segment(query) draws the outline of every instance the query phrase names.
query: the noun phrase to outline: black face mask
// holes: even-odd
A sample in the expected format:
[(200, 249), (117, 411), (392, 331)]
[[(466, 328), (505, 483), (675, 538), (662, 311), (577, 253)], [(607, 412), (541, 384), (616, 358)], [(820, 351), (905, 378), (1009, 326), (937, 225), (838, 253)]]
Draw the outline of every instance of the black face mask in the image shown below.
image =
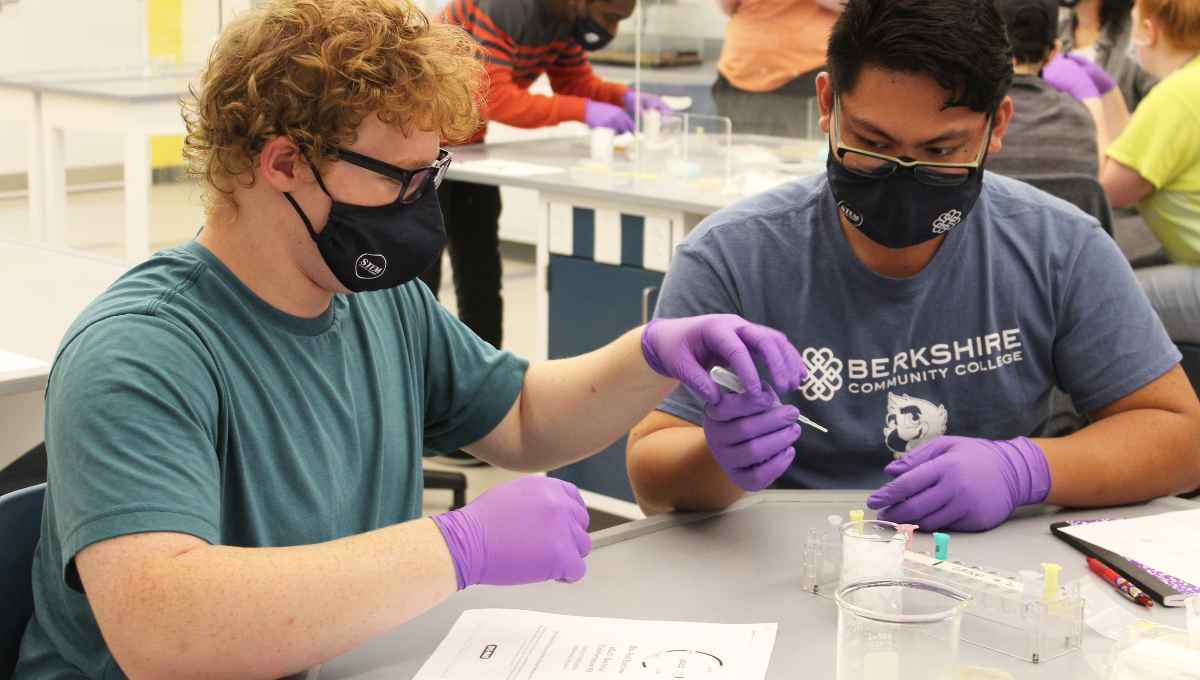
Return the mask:
[(839, 211), (847, 221), (875, 242), (888, 248), (897, 249), (917, 245), (947, 233), (965, 219), (982, 191), (983, 167), (991, 137), (991, 116), (987, 122), (988, 134), (975, 159), (969, 163), (912, 164), (911, 159), (892, 157), (842, 145), (840, 128), (840, 99), (835, 94), (830, 133), (830, 149), (827, 161), (827, 177)]
[(414, 202), (405, 202), (405, 191), (403, 187), (395, 202), (379, 206), (364, 206), (339, 202), (329, 194), (316, 167), (312, 166), (318, 184), (332, 201), (328, 219), (321, 233), (315, 232), (309, 219), (292, 196), (285, 192), (285, 196), (299, 214), (327, 265), (342, 284), (352, 292), (379, 290), (395, 287), (415, 279), (440, 256), (447, 240), (435, 184), (431, 182)]
[(572, 31), (574, 39), (587, 51), (593, 51), (605, 48), (616, 37), (605, 26), (596, 20), (585, 10), (584, 14), (575, 21)]
[(946, 233), (963, 221), (973, 207), (982, 190), (983, 168), (974, 171), (957, 185), (936, 186), (916, 178), (917, 168), (898, 167), (888, 176), (870, 177), (848, 169), (830, 153), (827, 163), (827, 177), (839, 210), (849, 222), (878, 244), (895, 249), (917, 245)]

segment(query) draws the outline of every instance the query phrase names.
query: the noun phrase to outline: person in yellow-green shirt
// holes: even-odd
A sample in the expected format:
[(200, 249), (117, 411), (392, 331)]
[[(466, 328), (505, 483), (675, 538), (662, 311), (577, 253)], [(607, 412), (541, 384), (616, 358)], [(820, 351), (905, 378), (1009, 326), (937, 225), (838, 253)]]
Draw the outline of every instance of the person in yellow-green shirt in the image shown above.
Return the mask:
[(1171, 338), (1177, 342), (1200, 343), (1200, 3), (1195, 0), (1138, 0), (1133, 12), (1134, 25), (1132, 43), (1142, 66), (1164, 80), (1145, 98), (1118, 139), (1109, 147), (1100, 178), (1114, 207), (1134, 206), (1161, 242), (1172, 264), (1137, 270), (1138, 279), (1164, 323)]

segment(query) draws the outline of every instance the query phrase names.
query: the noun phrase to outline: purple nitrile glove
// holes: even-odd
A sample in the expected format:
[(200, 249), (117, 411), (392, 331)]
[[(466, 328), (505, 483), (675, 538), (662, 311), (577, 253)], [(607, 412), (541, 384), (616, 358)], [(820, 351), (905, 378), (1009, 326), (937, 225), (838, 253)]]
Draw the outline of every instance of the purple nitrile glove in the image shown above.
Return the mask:
[(443, 534), (455, 565), (459, 590), (475, 584), (516, 585), (554, 580), (571, 584), (583, 578), (586, 568), (583, 558), (590, 553), (592, 545), (586, 530), (589, 522), (587, 510), (577, 488), (569, 483), (548, 477), (528, 476), (494, 487), (464, 507), (432, 518)]
[(602, 102), (587, 100), (585, 104), (585, 122), (589, 128), (605, 127), (613, 130), (618, 133), (634, 132), (634, 121), (620, 107)]
[(1081, 66), (1091, 79), (1093, 83), (1096, 87), (1100, 95), (1104, 95), (1116, 87), (1117, 83), (1106, 71), (1104, 68), (1081, 54), (1075, 53), (1070, 53), (1065, 57)]
[(1018, 506), (1043, 502), (1050, 491), (1050, 472), (1045, 454), (1037, 444), (1025, 437), (1002, 441), (952, 436), (943, 436), (924, 444), (903, 458), (890, 463), (883, 471), (896, 478), (868, 497), (867, 506), (880, 511), (879, 518), (887, 521), (920, 524), (923, 530), (983, 531), (1002, 524)]
[(766, 488), (783, 474), (791, 464), (795, 455), (794, 443), (801, 435), (801, 426), (795, 421), (800, 412), (793, 406), (781, 404), (774, 391), (769, 386), (756, 394), (723, 392), (718, 403), (706, 406), (702, 422), (707, 442), (714, 458), (730, 479), (741, 489), (753, 492)]
[(1077, 62), (1060, 55), (1046, 64), (1042, 71), (1042, 78), (1054, 88), (1070, 95), (1078, 101), (1099, 97), (1100, 92), (1089, 73)]
[(780, 392), (789, 392), (797, 388), (808, 376), (801, 355), (782, 332), (750, 322), (733, 314), (711, 314), (699, 316), (672, 319), (656, 318), (644, 327), (641, 342), (644, 357), (650, 368), (661, 375), (679, 380), (701, 396), (707, 405), (717, 404), (721, 397), (720, 389), (708, 374), (708, 369), (717, 365), (725, 366), (737, 375), (748, 394), (754, 395), (762, 392), (762, 385), (754, 361), (756, 357), (761, 360), (771, 381)]
[(669, 114), (673, 111), (659, 96), (647, 93), (642, 93), (639, 95), (637, 91), (633, 89), (628, 89), (623, 97), (623, 102), (624, 110), (632, 117), (635, 113), (635, 105), (643, 111), (650, 110), (656, 110), (662, 113)]

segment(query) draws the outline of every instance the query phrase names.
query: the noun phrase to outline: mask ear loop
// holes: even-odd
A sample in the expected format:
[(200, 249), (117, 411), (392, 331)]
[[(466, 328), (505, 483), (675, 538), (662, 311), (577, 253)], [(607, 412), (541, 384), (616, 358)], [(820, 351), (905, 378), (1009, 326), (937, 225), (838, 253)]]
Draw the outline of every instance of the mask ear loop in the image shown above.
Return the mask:
[[(301, 218), (312, 239), (317, 242), (320, 236), (314, 229), (310, 220), (290, 192), (283, 192), (284, 196)], [(310, 166), (316, 179), (318, 184), (323, 192), (333, 200), (324, 184), (320, 174), (315, 165), (311, 163), (305, 154), (301, 150), (301, 155)]]

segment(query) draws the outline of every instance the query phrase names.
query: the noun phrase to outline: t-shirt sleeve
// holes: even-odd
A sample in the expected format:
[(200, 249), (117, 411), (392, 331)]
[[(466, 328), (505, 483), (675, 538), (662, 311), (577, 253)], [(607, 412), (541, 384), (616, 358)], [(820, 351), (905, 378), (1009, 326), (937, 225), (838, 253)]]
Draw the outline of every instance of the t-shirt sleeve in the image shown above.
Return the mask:
[(1165, 82), (1154, 89), (1135, 111), (1126, 128), (1107, 150), (1107, 155), (1134, 170), (1158, 190), (1166, 188), (1192, 168), (1200, 166), (1200, 106), (1185, 100), (1172, 88), (1170, 82)]
[(1181, 355), (1173, 344), (1114, 241), (1099, 229), (1090, 229), (1060, 289), (1064, 291), (1056, 313), (1058, 324), (1054, 347), (1054, 360), (1060, 386), (1070, 394), (1076, 406), (1084, 412), (1093, 412), (1135, 391), (1161, 376), (1179, 362)]
[(220, 476), (215, 444), (218, 434), (218, 389), (212, 363), (198, 340), (168, 322), (150, 316), (126, 315), (98, 321), (81, 332), (62, 350), (53, 367), (47, 392), (46, 429), (50, 485), (67, 584), (80, 589), (73, 559), (80, 550), (96, 542), (128, 534), (147, 532), (175, 532), (193, 535), (212, 544), (220, 541)]
[[(702, 237), (682, 245), (672, 259), (660, 293), (655, 313), (655, 318), (677, 318), (707, 314), (722, 313), (742, 314), (733, 277), (712, 239)], [(694, 423), (701, 423), (704, 401), (688, 387), (681, 385), (659, 404), (659, 410)]]
[(451, 452), (483, 438), (498, 425), (514, 404), (522, 389), (528, 362), (506, 351), (498, 350), (479, 337), (438, 303), (423, 284), (416, 287), (419, 292), (419, 304), (424, 305), (428, 328), (425, 356), (425, 439), (428, 450), (440, 453)]

